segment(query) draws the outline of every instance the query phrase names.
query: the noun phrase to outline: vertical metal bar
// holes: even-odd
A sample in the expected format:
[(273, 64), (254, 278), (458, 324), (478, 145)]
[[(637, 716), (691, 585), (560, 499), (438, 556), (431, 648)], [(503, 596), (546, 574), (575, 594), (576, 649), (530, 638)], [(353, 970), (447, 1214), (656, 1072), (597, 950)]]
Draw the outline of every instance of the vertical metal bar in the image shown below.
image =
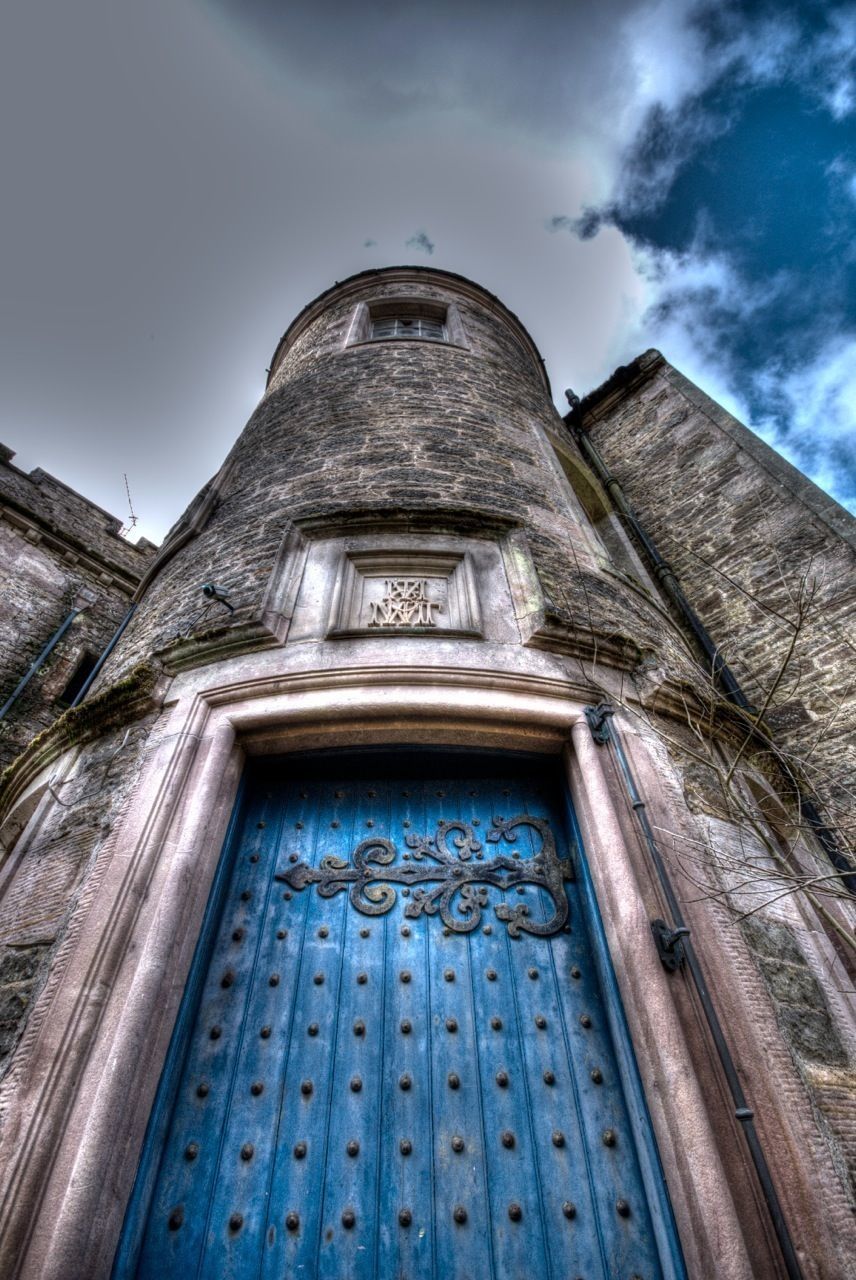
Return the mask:
[[(711, 1034), (735, 1107), (735, 1116), (741, 1124), (782, 1256), (789, 1280), (804, 1280), (804, 1274), (801, 1268), (754, 1122), (754, 1112), (749, 1106), (703, 973), (690, 938), (683, 938), (683, 952), (687, 967), (697, 991), (704, 1016)], [(639, 793), (617, 727), (606, 717), (612, 715), (612, 708), (602, 706), (597, 708), (587, 708), (586, 713), (596, 741), (611, 744), (628, 796), (659, 879), (676, 928), (687, 928), (680, 906), (645, 810), (645, 804)]]
[(0, 720), (2, 720), (10, 709), (29, 682), (42, 666), (53, 649), (65, 634), (81, 610), (75, 607), (68, 615), (33, 662), (12, 693), (0, 709)]
[(642, 525), (627, 499), (620, 482), (613, 476), (599, 452), (584, 429), (569, 421), (570, 414), (566, 419), (581, 450), (593, 468), (647, 556), (655, 575), (689, 627), (711, 665), (712, 670), (729, 700), (749, 713), (753, 709), (736, 679), (698, 616), (689, 604), (671, 567), (664, 559)]
[(71, 704), (71, 708), (75, 708), (81, 703), (115, 647), (137, 608), (137, 602), (133, 602), (130, 606), (111, 639), (99, 658), (94, 667)]

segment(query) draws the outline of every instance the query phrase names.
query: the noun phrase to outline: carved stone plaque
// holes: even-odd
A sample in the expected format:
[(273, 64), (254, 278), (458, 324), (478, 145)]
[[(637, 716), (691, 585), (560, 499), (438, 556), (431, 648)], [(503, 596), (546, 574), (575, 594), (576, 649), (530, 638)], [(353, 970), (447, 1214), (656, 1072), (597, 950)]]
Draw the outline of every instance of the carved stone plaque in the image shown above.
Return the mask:
[(368, 627), (385, 627), (404, 628), (416, 626), (436, 627), (436, 615), (443, 610), (443, 602), (431, 598), (428, 579), (408, 577), (395, 577), (383, 580), (383, 595), (378, 599), (371, 595), (367, 601), (369, 613)]
[(482, 635), (478, 599), (472, 566), (468, 555), (463, 552), (427, 552), (408, 549), (383, 551), (345, 551), (337, 581), (328, 635), (332, 638), (365, 634), (448, 634), (460, 636), (478, 636)]

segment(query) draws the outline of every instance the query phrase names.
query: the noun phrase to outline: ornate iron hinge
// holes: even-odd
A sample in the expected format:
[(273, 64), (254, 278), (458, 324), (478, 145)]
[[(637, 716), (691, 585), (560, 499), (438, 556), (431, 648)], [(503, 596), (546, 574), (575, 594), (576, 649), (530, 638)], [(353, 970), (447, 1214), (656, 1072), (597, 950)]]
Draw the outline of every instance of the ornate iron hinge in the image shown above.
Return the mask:
[[(354, 850), (351, 863), (332, 855), (323, 856), (317, 869), (302, 861), (274, 877), (297, 891), (316, 883), (321, 897), (329, 898), (349, 888), (349, 900), (360, 913), (376, 916), (390, 912), (398, 897), (394, 884), (401, 887), (402, 896), (412, 897), (403, 914), (410, 918), (439, 913), (444, 925), (455, 933), (470, 933), (480, 925), (482, 909), (489, 905), (488, 885), (505, 892), (527, 884), (545, 890), (552, 902), (554, 915), (544, 923), (531, 918), (528, 904), (496, 903), (493, 912), (515, 938), (522, 932), (547, 937), (559, 931), (566, 923), (570, 909), (563, 882), (574, 879), (570, 862), (558, 857), (548, 822), (522, 814), (509, 819), (494, 817), (485, 835), (486, 842), (515, 841), (519, 829), (528, 827), (539, 834), (542, 848), (530, 858), (502, 854), (484, 862), (483, 844), (470, 824), (459, 820), (439, 822), (435, 837), (405, 836), (408, 850), (396, 864), (397, 849), (391, 841), (375, 836), (364, 841)], [(435, 882), (433, 888), (416, 887)], [(447, 844), (451, 835), (454, 851)]]

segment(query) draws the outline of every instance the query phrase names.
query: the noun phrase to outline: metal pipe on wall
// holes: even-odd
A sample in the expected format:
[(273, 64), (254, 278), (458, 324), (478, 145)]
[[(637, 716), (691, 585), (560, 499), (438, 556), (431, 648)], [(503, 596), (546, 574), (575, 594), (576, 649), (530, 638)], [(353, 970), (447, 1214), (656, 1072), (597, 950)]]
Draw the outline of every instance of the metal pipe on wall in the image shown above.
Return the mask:
[[(591, 464), (646, 556), (656, 577), (701, 647), (727, 699), (749, 715), (755, 714), (755, 710), (706, 629), (684, 594), (671, 567), (662, 557), (627, 499), (620, 482), (613, 476), (605, 461), (578, 420), (579, 400), (570, 392), (565, 392), (572, 410), (564, 419), (580, 449)], [(813, 797), (804, 795), (791, 770), (771, 741), (766, 743), (796, 787), (801, 811), (833, 866), (842, 873), (841, 884), (850, 893), (856, 895), (856, 868), (840, 850), (834, 834), (823, 818)]]
[(100, 657), (70, 706), (74, 708), (78, 706), (86, 695), (103, 666), (115, 647), (137, 608), (137, 603), (133, 602), (129, 607), (126, 613)]
[(647, 557), (655, 575), (693, 633), (729, 700), (743, 709), (751, 712), (753, 708), (705, 627), (685, 596), (671, 567), (663, 558), (643, 527), (628, 500), (619, 481), (614, 477), (596, 447), (582, 427), (568, 420), (573, 416), (569, 414), (565, 419), (584, 455), (589, 461)]
[(614, 711), (607, 703), (596, 707), (586, 708), (586, 716), (595, 741), (612, 747), (626, 792), (662, 888), (673, 922), (672, 935), (680, 944), (680, 952), (698, 994), (702, 1011), (716, 1049), (734, 1105), (734, 1114), (743, 1131), (782, 1256), (789, 1280), (805, 1280), (754, 1122), (754, 1112), (749, 1106), (728, 1044), (694, 948), (670, 877), (657, 843), (628, 761), (618, 729), (611, 720)]
[(32, 678), (41, 668), (54, 648), (64, 636), (76, 618), (83, 610), (79, 608), (73, 608), (33, 662), (12, 693), (0, 709), (0, 720), (2, 720), (17, 700)]

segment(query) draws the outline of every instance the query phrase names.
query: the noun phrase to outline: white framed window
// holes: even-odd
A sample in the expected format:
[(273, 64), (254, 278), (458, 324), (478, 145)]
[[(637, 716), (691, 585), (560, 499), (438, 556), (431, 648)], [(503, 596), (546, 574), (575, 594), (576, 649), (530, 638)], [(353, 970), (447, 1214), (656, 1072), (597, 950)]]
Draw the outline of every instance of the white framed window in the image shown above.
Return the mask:
[(373, 342), (408, 340), (429, 341), (467, 349), (469, 345), (466, 338), (458, 309), (453, 301), (446, 304), (429, 299), (400, 297), (359, 303), (353, 315), (344, 346)]
[(437, 341), (446, 341), (445, 320), (435, 316), (390, 315), (371, 318), (371, 340), (378, 340), (400, 338), (420, 338)]

